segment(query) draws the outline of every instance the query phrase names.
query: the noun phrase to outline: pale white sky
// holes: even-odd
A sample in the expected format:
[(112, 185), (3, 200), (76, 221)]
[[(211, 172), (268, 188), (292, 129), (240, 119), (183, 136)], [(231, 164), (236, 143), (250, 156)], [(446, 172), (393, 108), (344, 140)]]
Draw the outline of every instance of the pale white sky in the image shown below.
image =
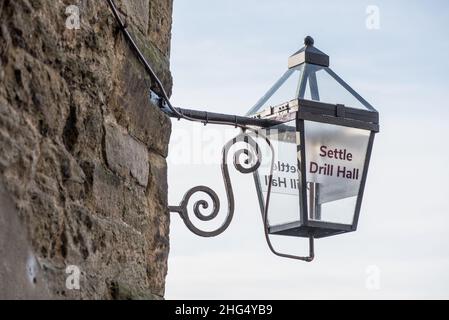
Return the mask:
[[(177, 106), (243, 115), (285, 71), (288, 56), (301, 47), (305, 35), (313, 35), (317, 47), (331, 56), (331, 67), (379, 111), (381, 118), (381, 131), (376, 138), (359, 224), (358, 232), (315, 241), (317, 259), (310, 264), (282, 259), (271, 254), (265, 244), (261, 219), (252, 177), (233, 174), (236, 202), (235, 218), (227, 231), (219, 237), (210, 239), (199, 238), (188, 231), (179, 217), (172, 213), (171, 234), (171, 247), (166, 295), (168, 299), (200, 299), (233, 298), (239, 299), (376, 298), (449, 298), (449, 147), (448, 103), (449, 5), (446, 1), (343, 1), (263, 1), (257, 0), (237, 1), (175, 0), (171, 67), (174, 79), (173, 102)], [(237, 131), (198, 125), (174, 121), (169, 161), (169, 203), (176, 206), (188, 189), (200, 184), (214, 187), (222, 198), (222, 207), (226, 206), (218, 159), (225, 136), (231, 138)], [(380, 12), (380, 30), (366, 29), (367, 5), (378, 5)], [(380, 289), (371, 291), (366, 285), (367, 275), (373, 270), (380, 271)], [(307, 240), (290, 238), (283, 248), (305, 253)], [(222, 143), (209, 143), (222, 138)]]

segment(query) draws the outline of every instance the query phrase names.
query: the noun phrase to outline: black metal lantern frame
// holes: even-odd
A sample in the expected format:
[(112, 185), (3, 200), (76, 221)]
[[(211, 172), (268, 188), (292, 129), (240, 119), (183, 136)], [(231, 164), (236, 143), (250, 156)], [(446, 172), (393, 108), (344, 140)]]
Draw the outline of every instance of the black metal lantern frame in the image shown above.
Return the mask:
[[(106, 0), (125, 38), (156, 85), (158, 93), (151, 90), (149, 97), (153, 104), (157, 105), (170, 117), (208, 124), (228, 125), (239, 128), (243, 131), (223, 147), (221, 168), (227, 199), (227, 214), (223, 223), (216, 230), (207, 231), (195, 226), (188, 213), (189, 202), (195, 194), (207, 195), (209, 200), (198, 200), (193, 205), (193, 215), (202, 222), (211, 221), (217, 218), (221, 207), (219, 198), (216, 192), (207, 186), (197, 186), (187, 191), (179, 205), (169, 207), (170, 211), (179, 214), (188, 229), (196, 235), (204, 237), (213, 237), (222, 233), (229, 227), (234, 215), (235, 203), (228, 162), (233, 147), (237, 145), (244, 146), (232, 153), (233, 165), (241, 174), (253, 174), (257, 190), (267, 244), (271, 251), (278, 256), (311, 262), (314, 258), (314, 239), (357, 230), (358, 221), (375, 132), (379, 131), (378, 112), (353, 90), (329, 68), (329, 57), (314, 47), (312, 38), (306, 37), (305, 47), (289, 58), (289, 70), (248, 113), (247, 116), (241, 116), (206, 112), (195, 110), (176, 108), (172, 105), (162, 84), (129, 32), (117, 9), (113, 0)], [(307, 191), (306, 169), (307, 157), (306, 146), (307, 122), (318, 123), (366, 130), (370, 132), (360, 185), (358, 191), (354, 217), (351, 224), (342, 224), (319, 220), (319, 212), (308, 205), (307, 199), (318, 194), (318, 189)], [(298, 194), (299, 204), (299, 217), (296, 221), (285, 224), (271, 225), (269, 219), (270, 202), (272, 198), (273, 181), (276, 155), (269, 133), (270, 128), (287, 125), (285, 124), (295, 122), (289, 129), (298, 137), (296, 143), (299, 190)], [(366, 111), (339, 104), (331, 104), (320, 101), (316, 76), (316, 70), (323, 70), (366, 107)], [(277, 252), (272, 244), (270, 235), (305, 237), (309, 238), (309, 255), (304, 257)], [(295, 99), (263, 109), (268, 100), (291, 75), (299, 70), (301, 75)], [(257, 140), (261, 140), (269, 149), (269, 166), (266, 189), (262, 190), (259, 171), (262, 161), (262, 152)], [(307, 78), (309, 82), (311, 99), (304, 99)]]
[[(298, 219), (269, 226), (269, 234), (289, 236), (322, 238), (348, 232), (355, 231), (357, 228), (374, 138), (375, 134), (379, 131), (379, 114), (373, 107), (329, 68), (329, 56), (314, 47), (314, 40), (310, 37), (306, 37), (304, 47), (289, 58), (289, 68), (285, 73), (247, 114), (259, 119), (272, 120), (283, 123), (284, 130), (295, 131), (297, 154), (297, 159), (299, 191), (297, 195), (300, 203)], [(360, 182), (357, 186), (356, 201), (351, 220), (344, 223), (339, 223), (327, 221), (321, 217), (321, 206), (337, 200), (349, 198), (348, 192), (338, 195), (338, 189), (333, 195), (323, 202), (324, 195), (320, 195), (320, 189), (324, 184), (307, 180), (308, 171), (307, 164), (311, 163), (311, 159), (307, 159), (310, 147), (307, 142), (307, 131), (306, 127), (309, 122), (319, 126), (329, 126), (334, 128), (334, 132), (340, 128), (360, 129), (369, 134), (367, 139), (365, 152), (360, 155), (364, 158), (357, 172), (357, 177)], [(325, 75), (351, 98), (351, 103), (357, 104), (358, 108), (346, 106), (342, 104), (333, 104), (322, 102), (317, 79), (319, 73)], [(273, 106), (269, 102), (282, 88), (294, 73), (299, 73), (297, 83), (293, 83), (296, 89), (296, 99)], [(254, 177), (262, 213), (268, 211), (264, 204), (264, 197), (259, 174), (256, 170)], [(333, 165), (324, 165), (323, 175), (330, 175), (329, 171), (334, 173)], [(348, 135), (345, 139), (350, 140), (359, 138)], [(309, 96), (305, 100), (307, 88)], [(271, 194), (265, 195), (268, 199)]]
[[(270, 114), (265, 114), (264, 117), (284, 123), (294, 120), (296, 127), (294, 128), (299, 138), (297, 142), (298, 150), (298, 163), (299, 171), (300, 191), (298, 195), (300, 203), (300, 219), (292, 223), (268, 227), (269, 233), (275, 235), (321, 238), (348, 232), (356, 231), (358, 223), (363, 196), (375, 134), (379, 131), (378, 120), (378, 113), (374, 111), (369, 111), (361, 110), (340, 105), (334, 105), (313, 101), (301, 99), (297, 99), (270, 109)], [(334, 223), (321, 221), (314, 219), (309, 219), (312, 215), (310, 205), (308, 205), (307, 185), (306, 176), (307, 168), (306, 145), (305, 136), (306, 138), (305, 121), (312, 121), (318, 123), (328, 124), (345, 127), (361, 129), (369, 131), (369, 135), (361, 179), (355, 208), (354, 217), (351, 224)], [(260, 203), (261, 211), (268, 215), (262, 190), (260, 183), (260, 178), (258, 172), (254, 172), (254, 178)], [(269, 198), (271, 194), (266, 195)]]

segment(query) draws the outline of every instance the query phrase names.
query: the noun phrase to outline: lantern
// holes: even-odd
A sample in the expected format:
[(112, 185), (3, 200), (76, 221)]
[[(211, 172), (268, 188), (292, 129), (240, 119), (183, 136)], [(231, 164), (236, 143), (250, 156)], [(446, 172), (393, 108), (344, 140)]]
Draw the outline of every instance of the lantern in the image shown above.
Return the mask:
[(289, 58), (287, 71), (246, 115), (254, 118), (280, 121), (281, 124), (264, 129), (263, 133), (271, 142), (275, 151), (274, 167), (271, 173), (263, 172), (259, 169), (253, 174), (262, 212), (266, 217), (268, 234), (275, 235), (315, 238), (321, 238), (353, 231), (357, 228), (364, 190), (375, 133), (379, 132), (379, 117), (377, 111), (334, 72), (329, 67), (329, 57), (315, 47), (312, 37), (306, 37), (304, 47)]

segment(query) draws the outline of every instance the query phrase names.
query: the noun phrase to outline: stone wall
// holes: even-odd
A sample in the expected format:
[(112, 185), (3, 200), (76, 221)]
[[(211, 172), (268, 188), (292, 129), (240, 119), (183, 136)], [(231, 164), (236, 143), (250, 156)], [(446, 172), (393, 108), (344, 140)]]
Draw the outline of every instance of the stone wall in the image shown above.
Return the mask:
[[(156, 299), (163, 298), (169, 246), (169, 215), (167, 207), (166, 157), (171, 128), (169, 119), (146, 98), (152, 84), (120, 33), (105, 0), (0, 0), (0, 298), (105, 299)], [(172, 0), (115, 0), (139, 44), (169, 92), (172, 84), (169, 66)], [(66, 11), (71, 4), (79, 7), (80, 29), (68, 29), (66, 23), (71, 11)], [(80, 289), (66, 284), (67, 276), (76, 276), (72, 265), (80, 270)]]

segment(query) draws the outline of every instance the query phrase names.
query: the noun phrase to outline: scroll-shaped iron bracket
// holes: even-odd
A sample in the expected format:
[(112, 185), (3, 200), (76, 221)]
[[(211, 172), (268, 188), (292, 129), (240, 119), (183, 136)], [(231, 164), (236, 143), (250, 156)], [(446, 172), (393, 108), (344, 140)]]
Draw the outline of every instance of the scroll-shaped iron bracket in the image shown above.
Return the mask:
[(187, 228), (196, 235), (203, 237), (214, 237), (219, 235), (227, 229), (232, 221), (235, 209), (235, 202), (233, 190), (229, 172), (228, 161), (229, 153), (232, 147), (238, 143), (245, 143), (245, 148), (238, 149), (234, 152), (233, 161), (234, 166), (240, 173), (245, 174), (254, 173), (260, 166), (262, 162), (262, 154), (258, 144), (251, 135), (262, 138), (269, 146), (271, 155), (270, 170), (266, 200), (263, 209), (263, 219), (265, 238), (268, 246), (272, 253), (281, 257), (295, 259), (309, 262), (313, 260), (314, 256), (314, 240), (312, 235), (309, 239), (309, 256), (305, 257), (281, 253), (276, 250), (272, 244), (269, 232), (268, 211), (274, 167), (274, 149), (269, 139), (257, 131), (250, 130), (246, 130), (225, 144), (222, 150), (222, 158), (221, 169), (228, 202), (227, 215), (223, 223), (216, 229), (209, 231), (203, 230), (194, 225), (189, 215), (188, 207), (189, 202), (193, 195), (202, 193), (207, 195), (212, 203), (212, 208), (208, 214), (204, 214), (203, 211), (209, 208), (209, 202), (203, 199), (196, 201), (193, 205), (193, 212), (196, 218), (204, 222), (213, 220), (218, 217), (220, 209), (220, 200), (216, 192), (207, 186), (197, 186), (188, 190), (181, 201), (180, 206), (169, 206), (169, 211), (178, 213), (183, 220)]
[[(195, 226), (189, 217), (187, 208), (190, 198), (197, 193), (206, 193), (211, 199), (213, 204), (212, 213), (204, 215), (201, 211), (209, 208), (209, 203), (205, 200), (200, 200), (195, 203), (193, 209), (195, 216), (202, 221), (210, 221), (216, 218), (220, 210), (220, 202), (218, 196), (211, 188), (204, 186), (198, 186), (191, 189), (186, 193), (179, 206), (169, 206), (169, 211), (179, 213), (187, 227), (194, 233), (200, 236), (207, 237), (217, 236), (226, 230), (232, 221), (234, 210), (234, 199), (227, 161), (230, 148), (238, 142), (243, 141), (247, 143), (247, 148), (238, 150), (234, 156), (234, 167), (243, 174), (253, 173), (258, 169), (261, 163), (261, 155), (256, 142), (247, 132), (252, 132), (257, 136), (262, 136), (271, 148), (272, 157), (268, 191), (263, 213), (264, 227), (267, 243), (271, 251), (278, 256), (308, 261), (313, 261), (313, 237), (310, 237), (310, 257), (301, 257), (278, 253), (273, 247), (270, 240), (267, 215), (270, 196), (274, 162), (274, 151), (269, 139), (248, 126), (268, 127), (279, 124), (275, 121), (250, 117), (243, 117), (224, 114), (210, 114), (205, 112), (175, 108), (171, 103), (164, 87), (129, 31), (126, 22), (122, 19), (116, 6), (114, 0), (106, 0), (126, 40), (137, 57), (143, 64), (145, 69), (162, 93), (162, 99), (156, 95), (151, 94), (150, 99), (157, 101), (161, 108), (172, 117), (192, 121), (222, 125), (226, 125), (243, 128), (243, 132), (224, 146), (223, 151), (222, 172), (228, 200), (228, 211), (226, 219), (220, 227), (212, 231), (204, 231)], [(241, 160), (242, 153), (247, 156), (246, 166), (242, 165)]]
[[(202, 193), (207, 195), (210, 199), (212, 203), (212, 210), (208, 215), (201, 212), (209, 208), (209, 203), (205, 200), (200, 200), (194, 203), (193, 210), (195, 217), (202, 221), (210, 221), (217, 218), (220, 208), (220, 201), (218, 195), (210, 188), (206, 186), (198, 186), (191, 189), (185, 194), (179, 206), (170, 206), (169, 211), (179, 213), (188, 229), (198, 236), (207, 237), (212, 237), (217, 236), (224, 232), (229, 226), (233, 218), (235, 209), (235, 204), (234, 195), (229, 172), (228, 159), (231, 148), (238, 143), (245, 143), (246, 147), (235, 151), (234, 158), (234, 165), (237, 170), (244, 174), (252, 173), (258, 169), (261, 163), (261, 155), (259, 147), (254, 139), (248, 133), (243, 132), (224, 145), (222, 152), (222, 158), (221, 169), (228, 202), (227, 215), (221, 226), (211, 231), (202, 230), (193, 224), (188, 212), (188, 205), (191, 198), (194, 194)], [(247, 156), (242, 164), (242, 155)]]

